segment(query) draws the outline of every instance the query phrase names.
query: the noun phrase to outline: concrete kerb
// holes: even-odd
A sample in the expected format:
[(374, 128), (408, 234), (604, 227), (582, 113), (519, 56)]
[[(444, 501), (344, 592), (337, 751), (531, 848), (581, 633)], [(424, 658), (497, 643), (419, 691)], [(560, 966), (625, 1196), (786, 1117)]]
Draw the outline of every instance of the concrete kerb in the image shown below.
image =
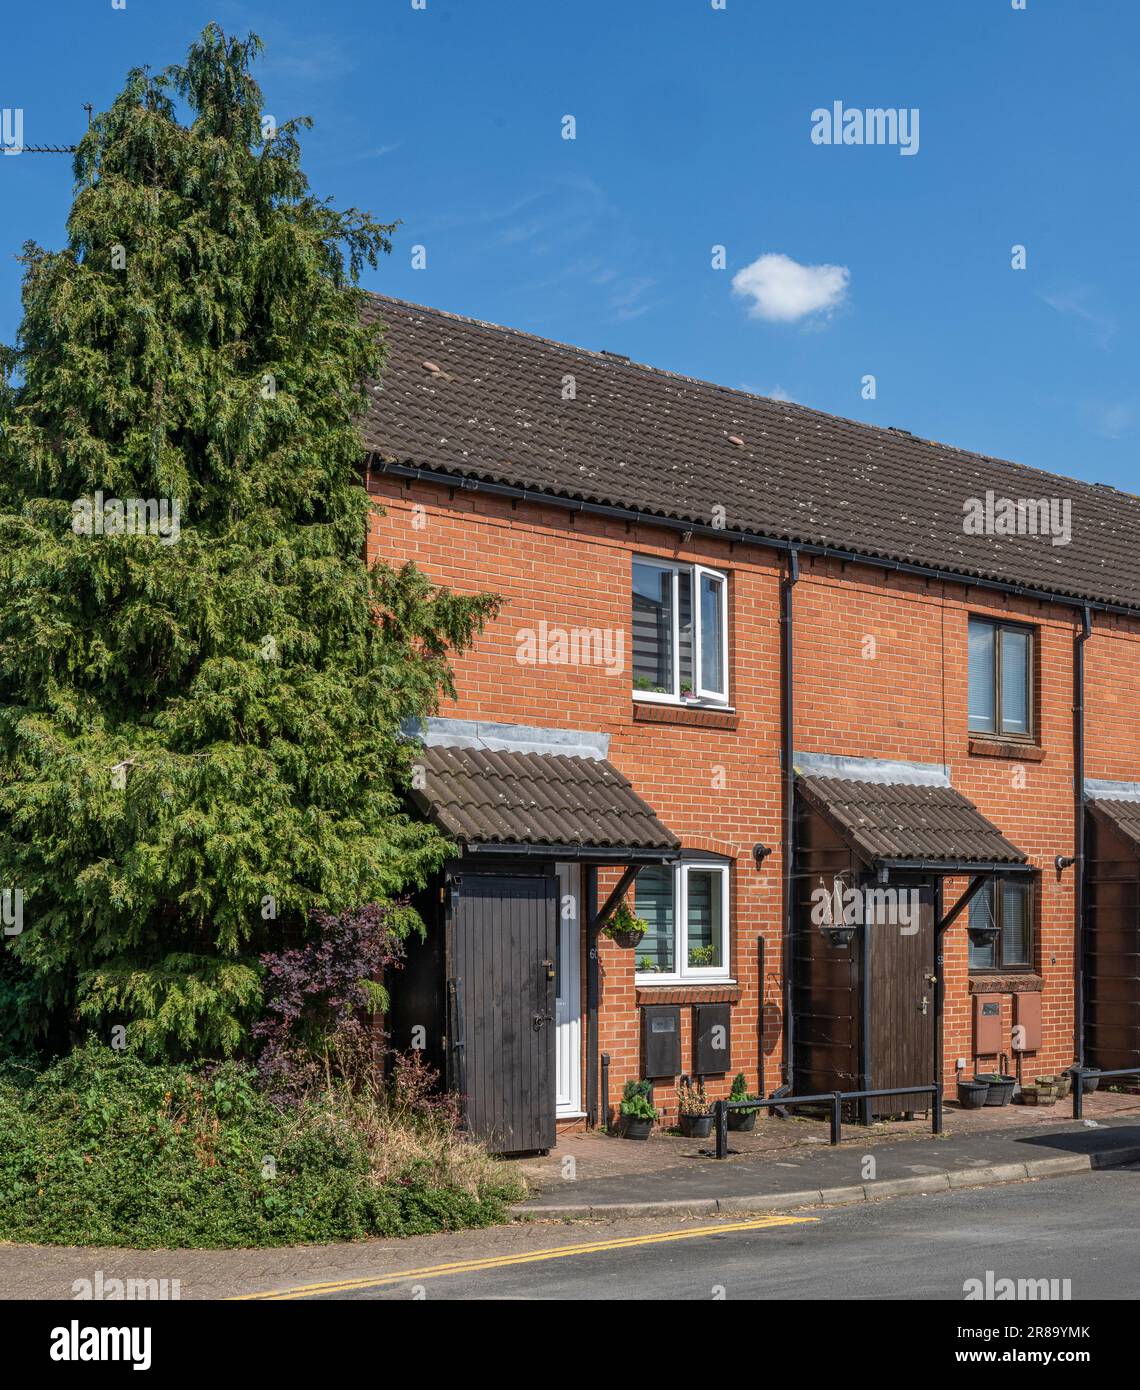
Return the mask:
[(737, 1212), (776, 1212), (820, 1206), (838, 1206), (975, 1187), (992, 1186), (1116, 1167), (1140, 1161), (1140, 1146), (1118, 1148), (1091, 1155), (1070, 1155), (972, 1168), (839, 1187), (788, 1192), (634, 1203), (541, 1205), (518, 1204), (511, 1209), (516, 1218), (533, 1221), (556, 1220), (592, 1220), (681, 1215), (712, 1216)]

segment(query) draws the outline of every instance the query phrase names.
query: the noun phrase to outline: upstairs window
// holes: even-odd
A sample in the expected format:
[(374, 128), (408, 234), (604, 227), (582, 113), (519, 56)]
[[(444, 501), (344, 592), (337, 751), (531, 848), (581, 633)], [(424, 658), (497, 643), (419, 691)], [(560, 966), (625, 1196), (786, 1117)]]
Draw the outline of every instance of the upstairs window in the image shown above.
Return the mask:
[(720, 571), (636, 557), (633, 562), (633, 690), (635, 698), (660, 701), (726, 704), (728, 692), (727, 576)]
[(1026, 627), (970, 618), (968, 626), (969, 663), (968, 725), (970, 732), (1026, 740), (1032, 738), (1032, 631)]

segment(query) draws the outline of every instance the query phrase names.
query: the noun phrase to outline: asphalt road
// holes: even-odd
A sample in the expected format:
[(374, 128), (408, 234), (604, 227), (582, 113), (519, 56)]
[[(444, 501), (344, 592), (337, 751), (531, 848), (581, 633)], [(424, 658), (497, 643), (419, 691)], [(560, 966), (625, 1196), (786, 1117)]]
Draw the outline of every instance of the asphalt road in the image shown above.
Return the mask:
[(964, 1300), (965, 1280), (993, 1278), (1070, 1280), (1071, 1299), (1130, 1300), (1140, 1298), (1140, 1170), (1122, 1169), (1081, 1176), (790, 1214), (782, 1224), (769, 1224), (772, 1218), (646, 1222), (636, 1233), (624, 1231), (616, 1248), (604, 1226), (556, 1243), (537, 1226), (522, 1251), (516, 1243), (501, 1255), (485, 1247), (464, 1267), (447, 1272), (445, 1266), (465, 1261), (461, 1248), (445, 1263), (418, 1266), (410, 1276), (388, 1270), (374, 1285), (365, 1276), (351, 1286), (294, 1288), (286, 1297), (353, 1299), (563, 1299), (608, 1300), (700, 1299)]

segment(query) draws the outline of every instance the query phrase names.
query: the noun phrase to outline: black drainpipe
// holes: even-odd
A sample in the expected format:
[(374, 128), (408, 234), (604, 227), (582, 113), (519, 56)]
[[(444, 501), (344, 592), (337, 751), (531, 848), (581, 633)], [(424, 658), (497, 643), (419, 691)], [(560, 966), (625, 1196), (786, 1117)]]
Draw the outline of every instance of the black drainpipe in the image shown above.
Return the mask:
[(1075, 640), (1074, 667), (1074, 734), (1075, 898), (1075, 1049), (1078, 1066), (1085, 1065), (1085, 830), (1084, 786), (1085, 774), (1085, 712), (1084, 707), (1085, 645), (1091, 634), (1091, 610), (1085, 605), (1082, 616), (1082, 627)]
[(794, 624), (793, 589), (799, 578), (799, 552), (793, 548), (789, 553), (787, 571), (783, 581), (781, 599), (782, 730), (783, 812), (783, 951), (782, 960), (784, 976), (784, 1051), (783, 1084), (794, 1095), (794, 892), (794, 813), (795, 775), (793, 766), (794, 748)]

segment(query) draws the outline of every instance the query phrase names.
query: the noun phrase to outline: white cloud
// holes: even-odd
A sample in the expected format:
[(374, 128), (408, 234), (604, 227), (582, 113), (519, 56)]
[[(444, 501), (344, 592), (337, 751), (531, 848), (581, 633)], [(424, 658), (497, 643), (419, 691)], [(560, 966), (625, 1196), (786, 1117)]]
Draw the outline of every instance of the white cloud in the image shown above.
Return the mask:
[(1040, 298), (1057, 312), (1076, 319), (1090, 329), (1102, 347), (1107, 347), (1117, 330), (1116, 321), (1108, 314), (1100, 311), (1094, 306), (1092, 293), (1082, 285), (1056, 292), (1040, 293)]
[(794, 322), (812, 314), (830, 311), (844, 300), (851, 274), (846, 267), (834, 265), (803, 265), (780, 253), (766, 253), (736, 273), (732, 281), (733, 292), (752, 301), (748, 309), (749, 315), (775, 322)]
[(1091, 416), (1093, 427), (1096, 432), (1109, 439), (1119, 439), (1130, 431), (1136, 419), (1136, 407), (1134, 401), (1124, 400), (1117, 402), (1102, 402), (1086, 408), (1086, 415)]
[(765, 393), (769, 398), (775, 401), (794, 403), (795, 398), (780, 385), (776, 384), (770, 390)]

